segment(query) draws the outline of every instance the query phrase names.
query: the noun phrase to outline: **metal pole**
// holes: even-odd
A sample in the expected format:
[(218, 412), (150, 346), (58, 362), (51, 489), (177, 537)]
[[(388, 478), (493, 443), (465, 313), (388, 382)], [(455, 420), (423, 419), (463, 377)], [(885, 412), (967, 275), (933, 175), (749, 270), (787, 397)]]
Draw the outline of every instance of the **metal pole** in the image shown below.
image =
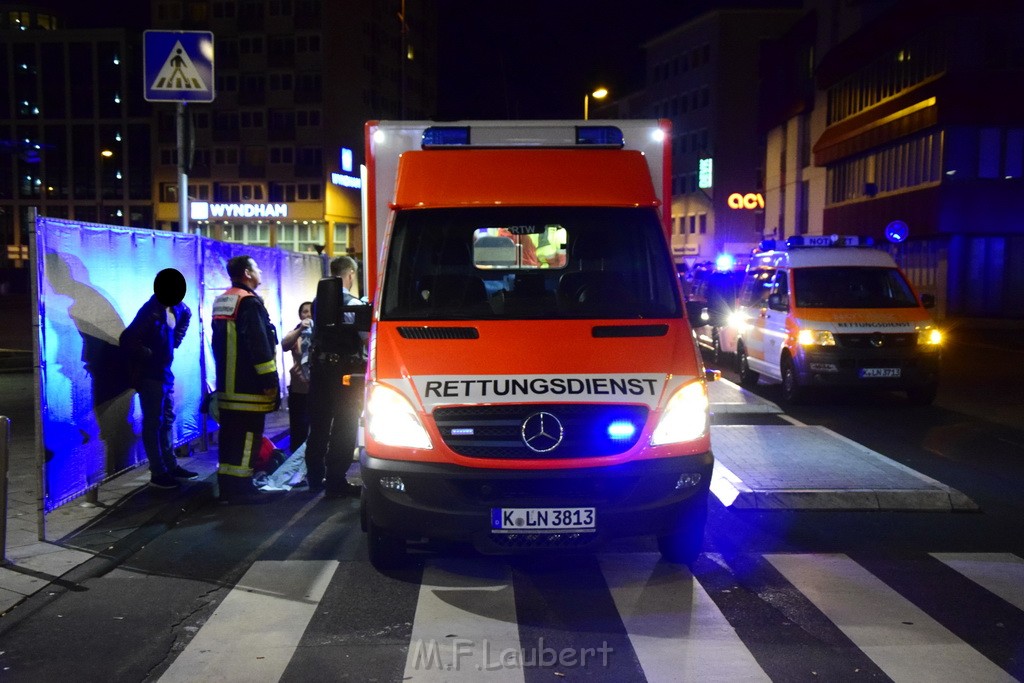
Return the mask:
[(33, 365), (35, 404), (35, 451), (37, 467), (36, 489), (37, 493), (37, 524), (38, 540), (46, 542), (45, 511), (46, 477), (46, 461), (43, 443), (43, 424), (42, 415), (45, 408), (45, 394), (42, 389), (42, 351), (40, 346), (42, 321), (39, 313), (40, 283), (40, 274), (38, 260), (38, 246), (39, 234), (37, 230), (38, 209), (32, 206), (29, 211), (29, 262), (31, 275), (30, 279), (32, 327), (33, 335)]
[(185, 102), (177, 102), (176, 131), (178, 158), (178, 167), (179, 185), (178, 189), (179, 211), (179, 231), (187, 234), (191, 232), (189, 222), (188, 180), (186, 158), (185, 123)]
[(10, 432), (10, 419), (5, 416), (0, 416), (0, 566), (8, 563), (6, 556), (8, 483)]

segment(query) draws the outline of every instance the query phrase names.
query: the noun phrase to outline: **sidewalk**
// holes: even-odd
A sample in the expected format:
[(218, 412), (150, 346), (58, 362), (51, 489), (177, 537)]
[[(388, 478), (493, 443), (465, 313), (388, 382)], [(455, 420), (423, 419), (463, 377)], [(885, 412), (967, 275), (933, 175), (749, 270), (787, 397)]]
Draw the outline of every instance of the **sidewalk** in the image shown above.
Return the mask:
[[(0, 618), (21, 601), (52, 584), (61, 582), (61, 576), (102, 555), (113, 562), (135, 550), (144, 539), (159, 534), (183, 514), (212, 500), (216, 489), (217, 451), (212, 439), (209, 449), (178, 460), (183, 466), (199, 473), (198, 480), (183, 483), (179, 490), (165, 491), (148, 487), (149, 470), (142, 465), (119, 475), (98, 488), (95, 497), (83, 496), (52, 511), (45, 516), (45, 541), (39, 541), (37, 484), (38, 472), (35, 450), (35, 412), (32, 375), (32, 371), (0, 373), (0, 413), (11, 419), (11, 438), (9, 456), (6, 555), (8, 563), (0, 566)], [(272, 440), (278, 441), (287, 433), (288, 415), (285, 409), (268, 415), (265, 432)]]
[(977, 509), (977, 505), (961, 492), (885, 457), (824, 427), (799, 424), (782, 414), (782, 409), (727, 380), (711, 383), (709, 391), (713, 413), (778, 414), (780, 424), (721, 424), (712, 426), (712, 441), (715, 457), (711, 491), (724, 505), (738, 509), (800, 509), (917, 510), (948, 511)]

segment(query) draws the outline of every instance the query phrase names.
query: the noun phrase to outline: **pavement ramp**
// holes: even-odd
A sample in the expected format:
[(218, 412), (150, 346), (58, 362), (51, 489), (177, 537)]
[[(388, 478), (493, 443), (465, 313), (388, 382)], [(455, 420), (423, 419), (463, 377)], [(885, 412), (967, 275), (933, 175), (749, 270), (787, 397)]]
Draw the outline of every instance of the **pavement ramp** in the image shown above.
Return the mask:
[(969, 497), (957, 490), (888, 458), (822, 426), (803, 425), (787, 418), (779, 406), (752, 393), (727, 380), (719, 380), (709, 385), (712, 414), (775, 414), (792, 424), (752, 425), (734, 424), (712, 425), (712, 446), (716, 460), (710, 490), (725, 506), (738, 509), (779, 510), (783, 509), (969, 511), (979, 508)]

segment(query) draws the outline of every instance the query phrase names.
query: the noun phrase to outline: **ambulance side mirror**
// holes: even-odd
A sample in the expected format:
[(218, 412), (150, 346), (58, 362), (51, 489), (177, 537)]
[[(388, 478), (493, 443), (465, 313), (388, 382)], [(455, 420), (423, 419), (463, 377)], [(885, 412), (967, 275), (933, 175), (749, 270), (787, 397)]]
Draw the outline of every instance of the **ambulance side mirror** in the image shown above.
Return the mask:
[(936, 304), (936, 300), (933, 294), (922, 294), (920, 298), (922, 306), (929, 309), (934, 308)]
[(702, 320), (702, 313), (706, 307), (705, 303), (700, 301), (689, 300), (685, 302), (687, 317), (692, 327), (701, 326), (707, 324), (706, 321)]
[(768, 299), (768, 308), (777, 311), (788, 311), (788, 295), (782, 294), (771, 294)]

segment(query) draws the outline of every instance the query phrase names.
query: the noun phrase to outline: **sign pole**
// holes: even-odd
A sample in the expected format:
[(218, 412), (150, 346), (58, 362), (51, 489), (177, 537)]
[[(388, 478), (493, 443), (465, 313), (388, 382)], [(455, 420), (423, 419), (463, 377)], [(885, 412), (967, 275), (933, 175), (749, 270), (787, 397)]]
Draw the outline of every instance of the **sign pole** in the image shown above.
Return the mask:
[(184, 100), (177, 103), (176, 130), (178, 161), (178, 175), (179, 229), (182, 233), (190, 234), (189, 213), (188, 180), (186, 159), (185, 120), (186, 113)]

